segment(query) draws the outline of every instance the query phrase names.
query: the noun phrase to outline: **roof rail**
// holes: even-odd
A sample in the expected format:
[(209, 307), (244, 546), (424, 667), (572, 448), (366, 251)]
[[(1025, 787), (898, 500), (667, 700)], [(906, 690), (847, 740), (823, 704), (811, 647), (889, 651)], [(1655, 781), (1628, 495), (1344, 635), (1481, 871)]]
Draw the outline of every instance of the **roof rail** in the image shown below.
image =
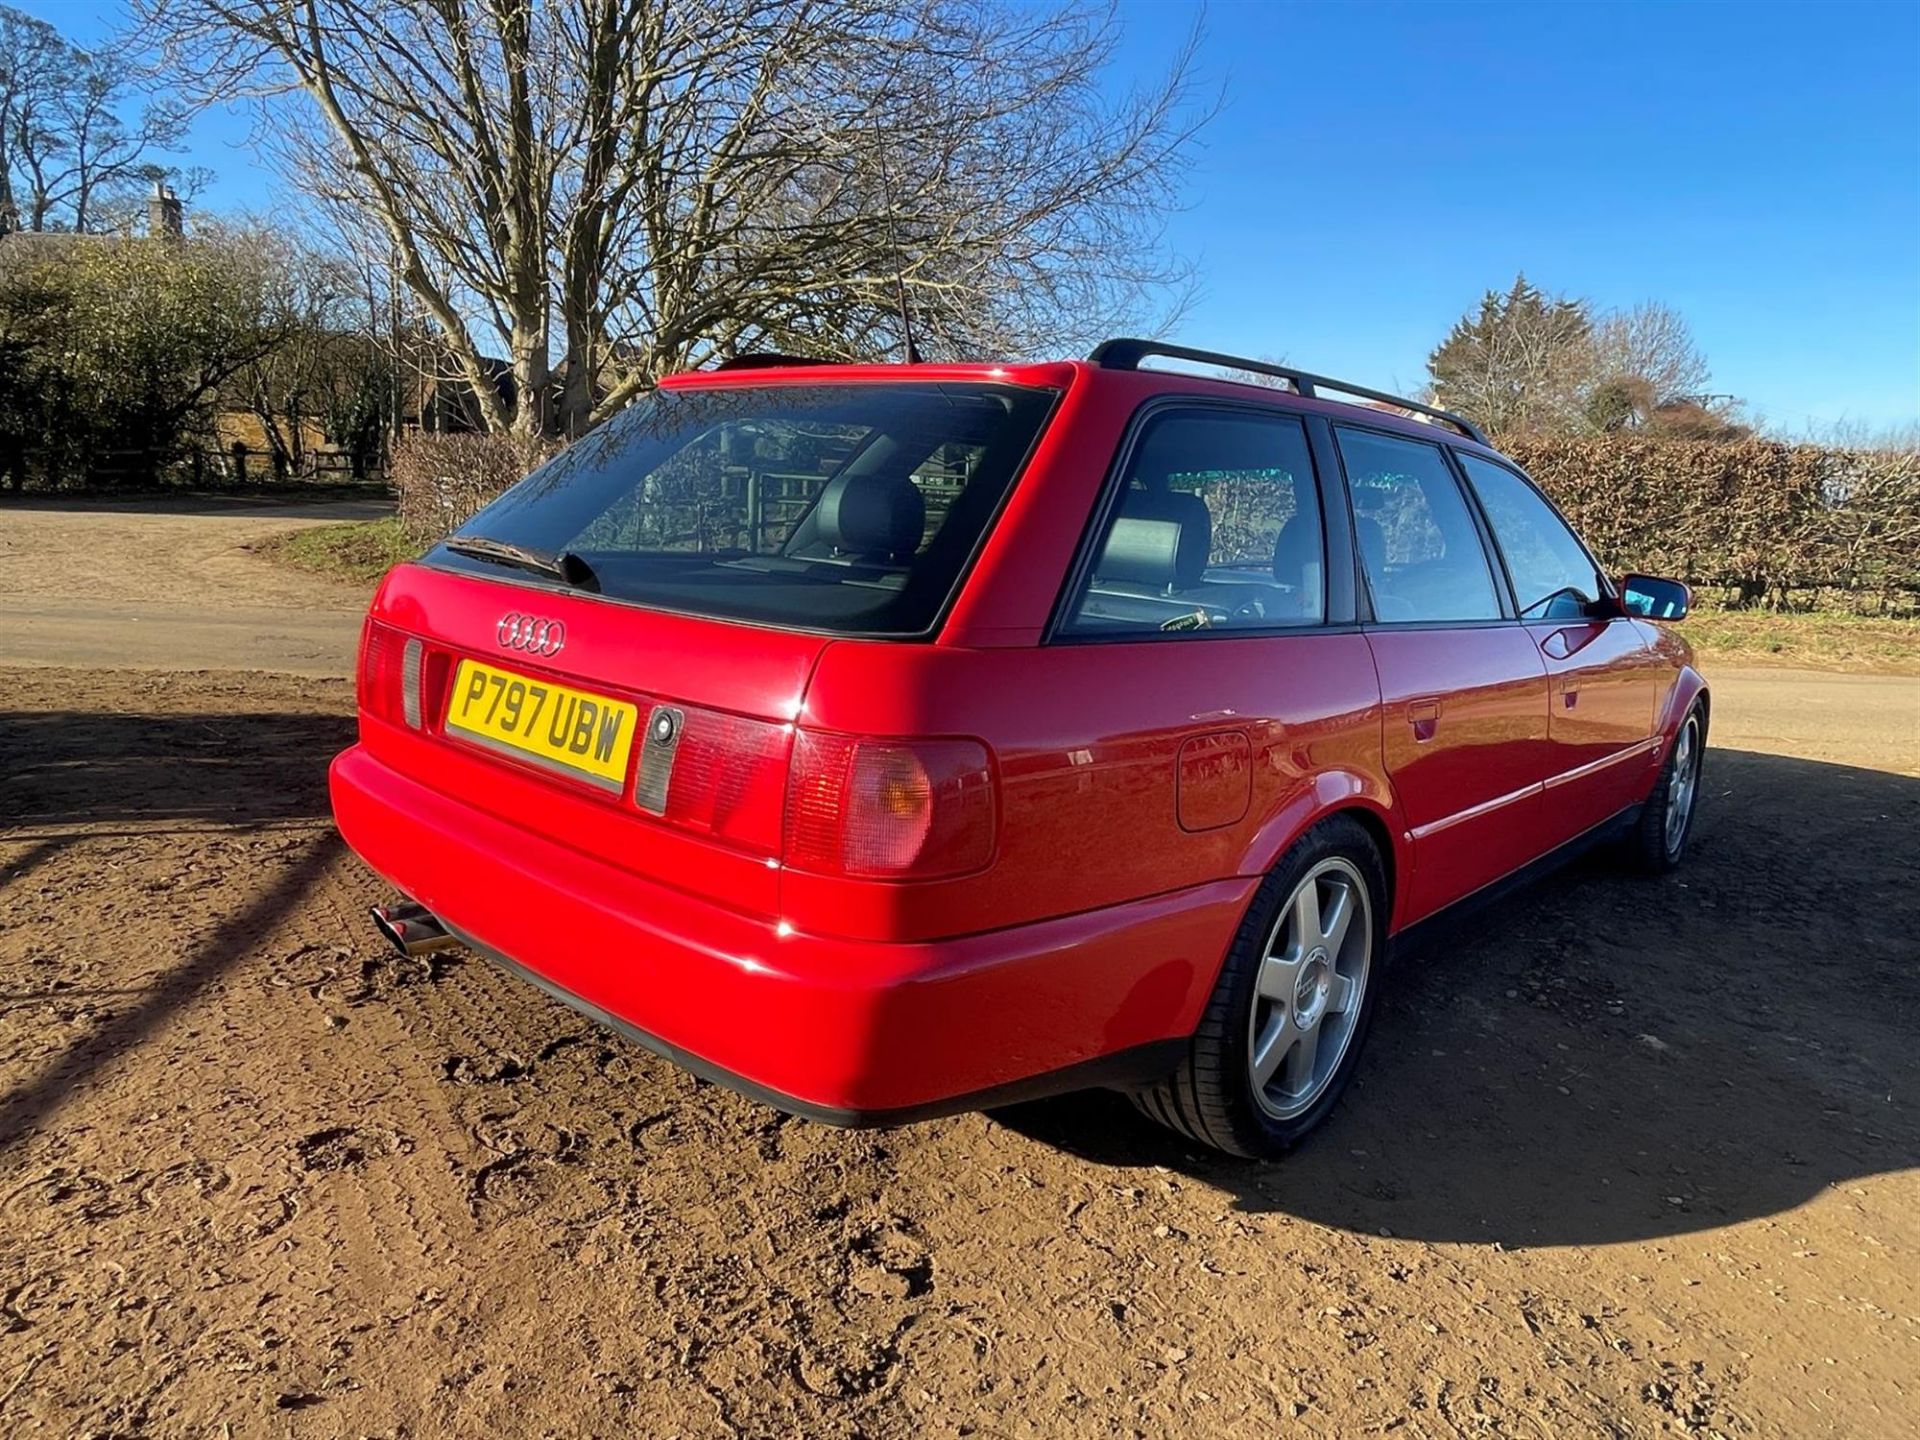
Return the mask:
[(784, 367), (807, 367), (840, 364), (844, 362), (817, 357), (803, 356), (769, 352), (736, 355), (720, 361), (712, 368), (717, 371), (739, 370)]
[(1456, 428), (1463, 435), (1483, 445), (1491, 445), (1485, 433), (1473, 422), (1460, 415), (1399, 396), (1266, 361), (1137, 338), (1111, 338), (1097, 345), (1088, 357), (1089, 361), (1106, 369), (1137, 370), (1142, 359), (1152, 356), (1175, 358), (1276, 377), (1288, 381), (1298, 394), (1313, 399), (1321, 388), (1389, 405), (1429, 417)]

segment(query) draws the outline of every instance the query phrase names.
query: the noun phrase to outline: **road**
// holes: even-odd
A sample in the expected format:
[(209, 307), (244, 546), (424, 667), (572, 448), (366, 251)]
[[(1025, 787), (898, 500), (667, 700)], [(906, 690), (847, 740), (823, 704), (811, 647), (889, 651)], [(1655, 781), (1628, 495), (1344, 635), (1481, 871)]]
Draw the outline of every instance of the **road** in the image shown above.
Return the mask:
[(1712, 742), (1724, 746), (1801, 758), (1864, 765), (1902, 775), (1920, 775), (1920, 675), (1844, 674), (1796, 669), (1746, 669), (1705, 666), (1714, 701)]
[(37, 501), (0, 506), (0, 665), (74, 665), (186, 670), (269, 670), (313, 676), (350, 675), (366, 598), (363, 589), (297, 572), (251, 551), (263, 539), (305, 526), (378, 517), (390, 508), (366, 500), (304, 504), (223, 498), (201, 500)]

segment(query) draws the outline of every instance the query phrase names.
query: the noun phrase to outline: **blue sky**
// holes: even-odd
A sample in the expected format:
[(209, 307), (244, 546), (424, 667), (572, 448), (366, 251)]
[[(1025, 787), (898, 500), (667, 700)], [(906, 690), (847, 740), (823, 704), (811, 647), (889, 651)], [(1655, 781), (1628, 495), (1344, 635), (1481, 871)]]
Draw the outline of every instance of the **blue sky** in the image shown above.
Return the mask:
[[(1217, 0), (1206, 9), (1199, 73), (1225, 100), (1204, 141), (1170, 240), (1197, 265), (1202, 290), (1176, 335), (1189, 343), (1265, 355), (1379, 387), (1418, 388), (1427, 352), (1487, 287), (1504, 287), (1521, 268), (1541, 287), (1616, 306), (1651, 298), (1680, 309), (1713, 365), (1713, 389), (1740, 395), (1772, 426), (1792, 433), (1844, 419), (1880, 426), (1920, 420), (1920, 3), (1859, 4), (1287, 3)], [(190, 160), (220, 173), (205, 205), (262, 208), (272, 181), (247, 154), (244, 118), (214, 113), (197, 126)], [(1179, 0), (1121, 0), (1126, 35), (1113, 81), (1152, 74), (1190, 28), (1198, 9)], [(111, 0), (8, 0), (89, 42), (125, 17)]]
[[(1428, 351), (1478, 295), (1523, 270), (1539, 285), (1613, 306), (1653, 298), (1681, 310), (1713, 366), (1713, 389), (1738, 394), (1786, 430), (1849, 417), (1881, 425), (1920, 417), (1920, 6), (1909, 4), (1252, 4), (1220, 0), (1207, 10), (1202, 66), (1226, 95), (1171, 236), (1199, 265), (1205, 292), (1179, 332), (1194, 343), (1283, 354), (1303, 367), (1384, 385), (1418, 386)], [(1192, 24), (1186, 5), (1127, 0), (1127, 65), (1145, 72)]]

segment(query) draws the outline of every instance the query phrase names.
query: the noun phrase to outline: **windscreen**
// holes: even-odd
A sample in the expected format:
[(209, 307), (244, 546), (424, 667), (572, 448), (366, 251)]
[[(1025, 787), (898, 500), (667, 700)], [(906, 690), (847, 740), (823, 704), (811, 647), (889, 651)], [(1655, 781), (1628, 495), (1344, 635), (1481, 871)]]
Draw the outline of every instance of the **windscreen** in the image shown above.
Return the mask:
[[(913, 634), (931, 629), (1000, 506), (1052, 405), (1054, 392), (983, 383), (840, 383), (656, 390), (514, 486), (449, 538), (496, 542), (567, 560), (607, 597), (675, 611), (846, 633)], [(540, 577), (441, 545), (427, 559), (445, 568), (538, 584)]]

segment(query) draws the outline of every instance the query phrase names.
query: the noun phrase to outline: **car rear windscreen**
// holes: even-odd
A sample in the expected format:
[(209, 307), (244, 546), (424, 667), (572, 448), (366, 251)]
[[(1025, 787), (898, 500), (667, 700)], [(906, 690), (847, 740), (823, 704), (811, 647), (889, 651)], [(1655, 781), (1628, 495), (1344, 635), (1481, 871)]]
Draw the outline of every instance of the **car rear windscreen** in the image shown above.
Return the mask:
[[(993, 384), (849, 382), (661, 389), (631, 406), (508, 490), (449, 538), (510, 545), (546, 557), (566, 557), (570, 575), (590, 575), (603, 596), (681, 612), (846, 633), (913, 634), (931, 630), (1006, 496), (1052, 405), (1056, 392)], [(426, 557), (436, 567), (544, 584), (537, 574), (503, 568), (493, 556), (456, 553), (442, 544)]]

